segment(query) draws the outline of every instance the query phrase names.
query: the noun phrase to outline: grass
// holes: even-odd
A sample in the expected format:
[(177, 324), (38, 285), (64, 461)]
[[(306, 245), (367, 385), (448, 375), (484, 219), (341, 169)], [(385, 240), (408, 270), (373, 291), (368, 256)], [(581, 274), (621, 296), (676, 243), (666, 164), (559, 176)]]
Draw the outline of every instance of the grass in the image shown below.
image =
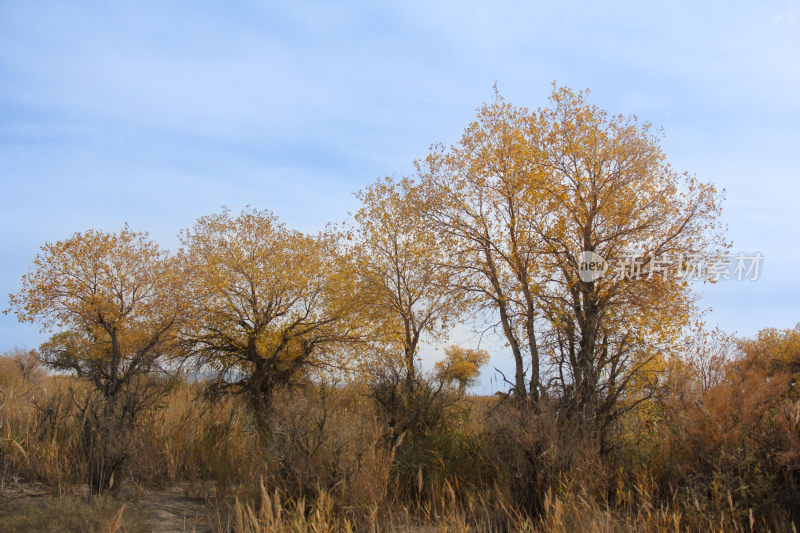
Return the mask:
[[(15, 356), (0, 358), (0, 388), (6, 396), (0, 415), (0, 531), (158, 531), (159, 522), (150, 506), (171, 488), (182, 486), (177, 504), (199, 508), (212, 532), (426, 531), (576, 531), (599, 532), (648, 531), (795, 531), (798, 496), (796, 458), (800, 456), (799, 400), (780, 391), (774, 376), (767, 388), (759, 372), (701, 393), (686, 383), (667, 383), (673, 392), (653, 401), (646, 411), (635, 411), (616, 426), (612, 452), (602, 453), (564, 421), (544, 409), (535, 415), (522, 413), (491, 398), (454, 398), (436, 423), (405, 431), (391, 430), (384, 414), (361, 388), (308, 387), (279, 395), (268, 434), (259, 433), (240, 398), (206, 399), (200, 384), (183, 382), (157, 407), (142, 417), (134, 431), (127, 461), (111, 493), (88, 499), (83, 496), (87, 466), (78, 441), (80, 423), (69, 389), (79, 397), (86, 387), (73, 377), (49, 375)], [(19, 487), (41, 486), (43, 495), (20, 497)], [(150, 495), (149, 504), (136, 495)]]
[(40, 532), (47, 533), (135, 533), (152, 531), (152, 524), (147, 521), (142, 512), (129, 509), (122, 503), (109, 496), (96, 497), (88, 501), (84, 498), (76, 496), (48, 497), (35, 501), (27, 501), (21, 505), (9, 502), (0, 507), (0, 533)]

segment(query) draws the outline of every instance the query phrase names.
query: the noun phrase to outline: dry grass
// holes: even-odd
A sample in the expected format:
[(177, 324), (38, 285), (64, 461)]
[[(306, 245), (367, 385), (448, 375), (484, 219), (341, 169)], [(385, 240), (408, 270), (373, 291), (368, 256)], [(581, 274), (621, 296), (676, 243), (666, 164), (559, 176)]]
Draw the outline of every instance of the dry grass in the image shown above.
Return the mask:
[[(79, 419), (68, 388), (80, 395), (85, 389), (73, 377), (45, 375), (24, 353), (0, 358), (0, 386), (6, 401), (0, 412), (0, 531), (143, 531), (157, 528), (129, 493), (147, 494), (165, 487), (185, 486), (184, 497), (205, 508), (212, 531), (266, 532), (271, 531), (598, 531), (793, 531), (798, 496), (796, 458), (800, 457), (799, 402), (775, 385), (789, 379), (772, 374), (772, 388), (762, 386), (772, 369), (753, 361), (736, 371), (738, 377), (702, 393), (690, 386), (684, 373), (673, 371), (667, 388), (646, 410), (634, 412), (616, 427), (612, 453), (603, 454), (572, 425), (543, 406), (535, 415), (497, 404), (496, 399), (470, 397), (452, 402), (437, 422), (396, 437), (369, 396), (356, 388), (309, 387), (279, 394), (268, 432), (260, 434), (239, 397), (207, 401), (199, 384), (183, 383), (172, 391), (161, 406), (146, 413), (136, 426), (120, 485), (131, 488), (127, 493), (86, 499), (74, 496), (88, 468), (79, 450)], [(44, 497), (17, 499), (15, 490), (33, 483), (44, 488)]]
[(152, 531), (153, 525), (146, 520), (143, 512), (127, 509), (124, 504), (107, 495), (94, 498), (90, 501), (77, 496), (46, 497), (38, 501), (28, 501), (21, 505), (7, 505), (0, 508), (0, 533), (19, 533), (24, 532), (53, 533), (131, 533)]

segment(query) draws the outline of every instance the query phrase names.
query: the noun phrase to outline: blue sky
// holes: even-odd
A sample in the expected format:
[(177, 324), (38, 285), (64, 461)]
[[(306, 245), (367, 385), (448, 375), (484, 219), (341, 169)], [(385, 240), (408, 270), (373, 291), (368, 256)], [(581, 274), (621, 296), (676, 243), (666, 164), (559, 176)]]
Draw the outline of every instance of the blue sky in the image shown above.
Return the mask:
[[(664, 129), (663, 146), (672, 165), (728, 190), (724, 215), (735, 250), (760, 251), (765, 257), (760, 281), (703, 286), (701, 305), (713, 307), (707, 321), (748, 336), (766, 326), (789, 327), (800, 319), (800, 251), (796, 245), (800, 100), (800, 7), (797, 2), (555, 2), (351, 3), (345, 6), (293, 1), (282, 8), (266, 2), (0, 2), (0, 294), (14, 291), (40, 245), (88, 228), (119, 229), (126, 220), (168, 247), (176, 246), (178, 231), (224, 204), (236, 210), (248, 205), (272, 209), (291, 226), (310, 231), (344, 218), (356, 205), (352, 193), (381, 176), (406, 173), (432, 142), (455, 142), (482, 102), (491, 98), (493, 82), (512, 103), (534, 107), (544, 105), (553, 83), (592, 90), (591, 100), (612, 112), (631, 113)], [(23, 326), (7, 315), (0, 318), (0, 351), (16, 346), (35, 347), (44, 339), (35, 326)]]

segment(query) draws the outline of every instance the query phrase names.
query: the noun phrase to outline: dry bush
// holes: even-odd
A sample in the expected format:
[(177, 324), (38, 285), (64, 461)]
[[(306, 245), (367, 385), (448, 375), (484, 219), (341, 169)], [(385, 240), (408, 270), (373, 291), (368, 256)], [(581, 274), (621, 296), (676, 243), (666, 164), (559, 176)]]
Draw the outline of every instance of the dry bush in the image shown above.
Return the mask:
[(278, 397), (277, 405), (270, 422), (270, 431), (263, 439), (269, 487), (276, 488), (286, 497), (296, 500), (315, 501), (322, 493), (332, 498), (339, 510), (359, 517), (370, 512), (385, 501), (391, 451), (381, 445), (385, 439), (385, 431), (372, 415), (365, 399), (354, 391), (339, 389), (323, 384), (311, 386), (303, 390), (285, 391)]
[(258, 455), (258, 441), (248, 417), (238, 399), (230, 396), (211, 401), (203, 394), (204, 384), (183, 382), (172, 390), (164, 402), (164, 408), (152, 411), (143, 417), (137, 429), (132, 447), (130, 464), (136, 466), (129, 474), (140, 483), (168, 484), (183, 480), (213, 485), (215, 491), (246, 482), (259, 474), (252, 474), (262, 470)]
[(463, 412), (449, 418), (439, 425), (411, 433), (406, 433), (396, 447), (389, 488), (394, 502), (399, 505), (411, 505), (421, 508), (436, 502), (442, 494), (452, 492), (457, 499), (462, 500), (469, 494), (477, 494), (490, 487), (496, 473), (496, 467), (484, 453), (484, 435), (471, 430), (467, 422), (467, 413)]
[[(228, 486), (218, 493), (214, 522), (223, 530), (233, 529), (237, 531), (306, 530), (295, 527), (298, 519), (304, 524), (320, 522), (322, 512), (324, 520), (338, 524), (363, 525), (386, 503), (388, 478), (392, 451), (384, 446), (386, 430), (374, 417), (371, 404), (358, 391), (321, 384), (309, 384), (306, 388), (280, 391), (275, 398), (267, 427), (262, 429), (250, 419), (249, 426), (238, 427), (232, 444), (239, 445), (236, 439), (244, 439), (252, 445), (239, 462), (248, 466), (249, 472), (239, 475), (237, 486)], [(240, 397), (232, 397), (238, 404), (235, 409), (247, 417), (252, 416)], [(269, 515), (277, 504), (282, 511), (280, 516)]]
[(143, 416), (163, 406), (162, 401), (177, 383), (176, 379), (170, 376), (150, 375), (134, 375), (112, 396), (103, 394), (95, 388), (88, 391), (81, 400), (76, 399), (74, 392), (70, 387), (71, 400), (78, 410), (80, 448), (86, 463), (87, 481), (91, 492), (95, 494), (108, 490), (117, 490), (127, 470), (126, 466), (132, 452), (136, 438), (136, 433)]
[(389, 488), (394, 502), (398, 505), (414, 505), (421, 508), (429, 502), (435, 502), (447, 487), (457, 489), (459, 496), (471, 491), (480, 491), (486, 481), (492, 477), (493, 468), (483, 456), (483, 437), (470, 421), (470, 403), (463, 400), (463, 389), (450, 386), (450, 380), (438, 372), (427, 375), (417, 371), (415, 379), (409, 379), (402, 367), (387, 365), (374, 371), (369, 384), (369, 395), (375, 405), (379, 418), (388, 428), (391, 438), (386, 445), (391, 446), (394, 458)]
[[(190, 482), (186, 495), (204, 498), (219, 531), (753, 531), (792, 531), (800, 506), (798, 480), (800, 453), (800, 399), (795, 391), (798, 353), (793, 350), (794, 334), (779, 332), (739, 345), (739, 357), (719, 363), (712, 381), (702, 366), (675, 362), (667, 366), (657, 397), (619, 420), (610, 433), (611, 452), (602, 453), (577, 422), (543, 400), (535, 412), (492, 398), (458, 397), (457, 391), (419, 380), (418, 396), (405, 396), (407, 383), (398, 375), (369, 389), (363, 386), (336, 387), (312, 382), (277, 394), (266, 431), (259, 431), (242, 396), (204, 397), (205, 383), (180, 381), (159, 406), (142, 414), (129, 437), (124, 473), (145, 491), (147, 486)], [(70, 386), (81, 403), (90, 388), (72, 377), (47, 375), (14, 357), (0, 357), (0, 404), (0, 476), (7, 495), (17, 482), (42, 482), (54, 492), (66, 495), (86, 477), (92, 462), (81, 452), (81, 416), (69, 393)], [(19, 525), (57, 523), (53, 511), (73, 501), (69, 496), (48, 503), (46, 508), (14, 513), (10, 523)], [(81, 504), (70, 517), (84, 512), (88, 523), (108, 515)], [(376, 403), (376, 390), (394, 402)]]
[(19, 391), (27, 389), (39, 383), (45, 378), (46, 374), (44, 370), (39, 363), (38, 356), (35, 351), (29, 351), (18, 348), (13, 349), (0, 355), (0, 390), (14, 390)]
[(452, 408), (460, 398), (460, 394), (448, 387), (448, 383), (434, 375), (426, 376), (417, 369), (413, 379), (404, 367), (390, 363), (372, 369), (368, 384), (369, 395), (375, 403), (380, 419), (391, 429), (392, 445), (406, 432), (419, 434), (439, 426), (452, 414)]
[[(797, 459), (800, 455), (799, 406), (793, 384), (797, 362), (800, 352), (791, 349), (799, 336), (796, 329), (784, 332), (763, 334), (753, 341), (739, 341), (722, 347), (730, 356), (719, 359), (720, 345), (710, 351), (711, 358), (693, 357), (668, 365), (662, 392), (648, 410), (628, 419), (627, 456), (628, 477), (646, 476), (653, 481), (653, 498), (656, 504), (680, 514), (683, 524), (690, 529), (701, 530), (725, 520), (729, 530), (749, 530), (751, 521), (763, 530), (792, 531), (792, 523), (800, 524), (800, 497)], [(714, 379), (709, 379), (709, 364), (713, 364)]]
[(67, 389), (74, 382), (66, 376), (47, 376), (39, 366), (34, 354), (15, 351), (0, 357), (0, 403), (4, 404), (0, 412), (0, 482), (5, 483), (19, 481), (42, 482), (57, 489), (71, 483), (84, 473), (85, 466), (79, 458), (78, 424), (75, 415), (77, 411), (69, 399)]
[(591, 500), (597, 499), (604, 500), (610, 485), (610, 474), (600, 455), (596, 440), (586, 438), (576, 422), (561, 416), (543, 401), (538, 410), (520, 409), (503, 403), (491, 412), (487, 421), (488, 455), (500, 470), (498, 482), (509, 499), (522, 512), (534, 517), (544, 512), (545, 496), (552, 492), (558, 494), (575, 491)]

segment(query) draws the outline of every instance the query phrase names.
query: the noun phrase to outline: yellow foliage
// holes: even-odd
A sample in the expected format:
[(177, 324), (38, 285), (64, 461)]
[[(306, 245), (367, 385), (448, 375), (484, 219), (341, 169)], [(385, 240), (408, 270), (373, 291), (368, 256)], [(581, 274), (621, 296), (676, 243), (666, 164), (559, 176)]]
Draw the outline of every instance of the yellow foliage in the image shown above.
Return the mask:
[(440, 378), (446, 381), (452, 381), (458, 383), (462, 390), (475, 381), (479, 375), (481, 367), (485, 365), (489, 362), (490, 356), (486, 350), (465, 348), (455, 345), (451, 345), (445, 349), (446, 358), (440, 361), (435, 364), (435, 369)]
[(408, 377), (415, 378), (417, 349), (423, 334), (434, 340), (444, 336), (447, 326), (463, 312), (466, 296), (455, 288), (457, 275), (444, 265), (448, 247), (442, 238), (430, 229), (422, 216), (427, 207), (418, 186), (408, 179), (397, 181), (386, 178), (357, 193), (363, 205), (355, 215), (351, 236), (357, 258), (359, 287), (361, 298), (360, 311), (365, 321), (370, 323), (373, 340), (384, 346), (383, 353), (401, 355)]
[(181, 283), (172, 259), (148, 238), (147, 234), (132, 231), (127, 227), (115, 234), (92, 230), (75, 234), (66, 240), (44, 245), (34, 261), (34, 269), (23, 276), (21, 290), (10, 296), (11, 308), (21, 321), (41, 322), (44, 330), (56, 332), (42, 347), (42, 356), (50, 365), (63, 370), (72, 370), (90, 379), (107, 394), (115, 394), (120, 383), (134, 374), (147, 372), (158, 358), (174, 349), (177, 324), (180, 317), (178, 298)]
[[(435, 146), (426, 159), (418, 163), (422, 186), (429, 198), (426, 220), (454, 243), (447, 256), (452, 269), (471, 274), (460, 286), (480, 298), (481, 309), (493, 309), (515, 361), (514, 393), (523, 398), (528, 394), (535, 398), (546, 387), (540, 378), (540, 367), (549, 359), (556, 378), (549, 380), (563, 395), (574, 396), (581, 409), (612, 411), (628, 386), (642, 386), (652, 379), (633, 379), (658, 372), (664, 354), (695, 314), (692, 286), (672, 274), (657, 272), (653, 259), (703, 256), (726, 246), (719, 223), (720, 197), (714, 187), (689, 175), (677, 173), (669, 166), (650, 125), (632, 117), (614, 116), (587, 102), (587, 93), (555, 87), (548, 106), (533, 111), (511, 105), (497, 93), (494, 101), (481, 107), (475, 121), (467, 127), (460, 141), (452, 147)], [(609, 263), (608, 275), (589, 281), (580, 279), (580, 254), (585, 251), (596, 252)], [(616, 276), (631, 253), (642, 259), (639, 277)]]
[(345, 363), (341, 358), (348, 352), (336, 348), (357, 339), (356, 328), (350, 320), (355, 303), (354, 282), (349, 260), (340, 248), (338, 237), (333, 231), (311, 236), (288, 229), (270, 212), (249, 209), (234, 217), (227, 210), (200, 218), (193, 229), (182, 233), (183, 246), (180, 256), (187, 284), (184, 301), (189, 319), (182, 331), (184, 347), (206, 364), (219, 371), (220, 385), (249, 392), (255, 401), (268, 402), (276, 386), (286, 384), (316, 368), (322, 370), (339, 367)]

